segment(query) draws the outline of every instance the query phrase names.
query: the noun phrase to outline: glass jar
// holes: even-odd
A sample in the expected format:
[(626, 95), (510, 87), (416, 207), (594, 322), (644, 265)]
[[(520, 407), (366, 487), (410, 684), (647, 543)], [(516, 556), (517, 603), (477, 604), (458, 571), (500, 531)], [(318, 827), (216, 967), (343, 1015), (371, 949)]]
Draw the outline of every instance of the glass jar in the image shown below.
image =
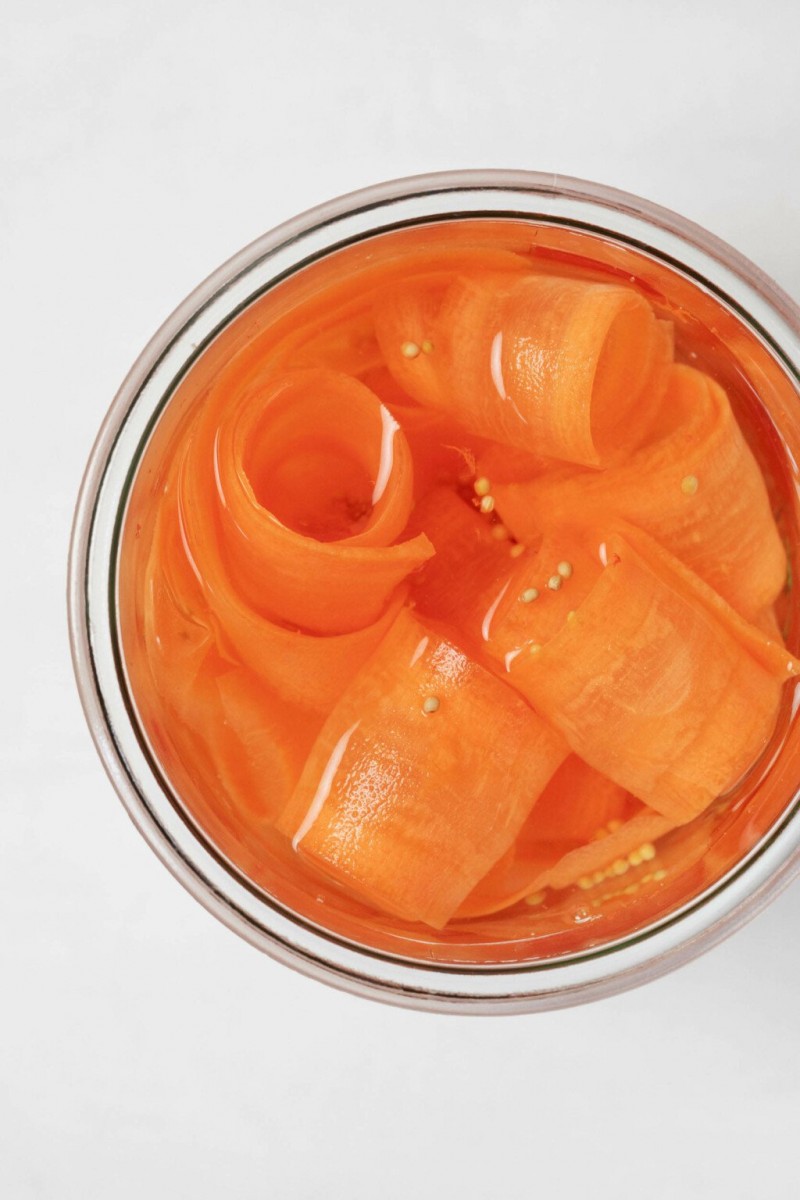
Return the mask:
[(669, 278), (673, 302), (695, 312), (707, 306), (706, 321), (738, 372), (758, 394), (783, 449), (788, 530), (798, 528), (797, 462), (800, 457), (800, 312), (788, 297), (746, 259), (692, 223), (633, 196), (591, 183), (536, 173), (489, 171), (432, 175), (383, 184), (325, 204), (269, 232), (218, 270), (176, 310), (142, 353), (116, 396), (91, 454), (76, 511), (69, 574), (70, 633), (77, 680), (91, 733), (113, 784), (137, 827), (174, 876), (213, 914), (259, 949), (315, 978), (364, 996), (422, 1009), (479, 1013), (521, 1012), (558, 1007), (600, 998), (653, 979), (707, 950), (760, 910), (792, 878), (800, 865), (799, 732), (791, 700), (784, 708), (782, 734), (761, 804), (768, 817), (721, 874), (648, 925), (596, 946), (545, 958), (494, 954), (491, 961), (467, 961), (363, 941), (336, 931), (252, 881), (194, 821), (163, 768), (141, 721), (121, 648), (119, 578), (121, 536), (139, 466), (181, 383), (199, 363), (225, 346), (224, 332), (247, 330), (248, 313), (276, 287), (351, 247), (367, 248), (380, 235), (428, 225), (503, 219), (525, 224), (533, 241), (540, 236), (591, 234), (613, 271), (626, 270), (627, 256), (635, 255), (641, 280)]

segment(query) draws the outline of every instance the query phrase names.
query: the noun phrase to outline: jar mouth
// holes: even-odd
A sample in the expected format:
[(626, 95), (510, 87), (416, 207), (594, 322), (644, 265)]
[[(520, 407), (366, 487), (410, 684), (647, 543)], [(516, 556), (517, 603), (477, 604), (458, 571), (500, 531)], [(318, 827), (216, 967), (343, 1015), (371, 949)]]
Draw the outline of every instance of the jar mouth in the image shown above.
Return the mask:
[(177, 309), (143, 352), (117, 394), (92, 452), (76, 509), (69, 568), (70, 635), (76, 676), (87, 720), (105, 768), (136, 826), (176, 878), (219, 919), (260, 949), (307, 974), (359, 994), (420, 1008), (477, 1012), (522, 1011), (563, 1006), (600, 997), (655, 978), (715, 944), (762, 908), (800, 870), (800, 825), (798, 795), (760, 841), (717, 883), (652, 925), (589, 950), (533, 962), (445, 963), (386, 953), (343, 938), (273, 900), (227, 859), (186, 813), (147, 742), (132, 697), (117, 628), (116, 589), (119, 546), (128, 500), (144, 449), (181, 380), (235, 318), (280, 283), (335, 252), (381, 234), (430, 223), (474, 219), (507, 219), (577, 230), (639, 250), (696, 283), (746, 324), (797, 389), (800, 384), (800, 313), (791, 300), (744, 257), (682, 218), (627, 194), (582, 181), (532, 173), (491, 171), (448, 173), (401, 180), (354, 193), (298, 217), (261, 238), (220, 268)]

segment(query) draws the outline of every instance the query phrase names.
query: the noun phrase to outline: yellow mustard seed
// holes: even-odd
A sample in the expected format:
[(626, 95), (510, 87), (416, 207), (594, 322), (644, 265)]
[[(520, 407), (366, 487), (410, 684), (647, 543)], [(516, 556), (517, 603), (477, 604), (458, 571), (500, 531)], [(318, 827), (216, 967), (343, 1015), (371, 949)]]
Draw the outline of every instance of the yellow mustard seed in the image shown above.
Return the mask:
[(522, 603), (527, 604), (531, 603), (539, 597), (539, 592), (537, 588), (533, 587), (529, 587), (522, 592), (519, 598)]
[(483, 476), (476, 479), (473, 486), (476, 494), (480, 497), (487, 496), (491, 490), (491, 485), (490, 481), (487, 477)]
[(573, 573), (573, 567), (571, 563), (567, 561), (563, 561), (558, 564), (556, 569), (558, 574), (564, 579), (569, 579)]

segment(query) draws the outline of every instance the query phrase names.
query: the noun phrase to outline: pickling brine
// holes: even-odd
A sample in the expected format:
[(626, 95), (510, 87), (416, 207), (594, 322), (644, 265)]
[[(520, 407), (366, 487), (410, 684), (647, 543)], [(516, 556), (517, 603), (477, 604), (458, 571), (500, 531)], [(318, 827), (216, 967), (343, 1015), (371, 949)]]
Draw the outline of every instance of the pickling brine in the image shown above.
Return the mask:
[(691, 900), (733, 866), (770, 826), (789, 794), (769, 769), (784, 736), (798, 672), (792, 570), (791, 478), (767, 402), (772, 384), (749, 333), (698, 287), (638, 252), (572, 231), (510, 221), (472, 221), (407, 229), (331, 255), (278, 285), (221, 332), (180, 382), (149, 442), (129, 503), (119, 571), (122, 641), (133, 697), (153, 752), (184, 810), (223, 856), (276, 901), (333, 933), (383, 950), (450, 962), (519, 961), (575, 951), (635, 932)]

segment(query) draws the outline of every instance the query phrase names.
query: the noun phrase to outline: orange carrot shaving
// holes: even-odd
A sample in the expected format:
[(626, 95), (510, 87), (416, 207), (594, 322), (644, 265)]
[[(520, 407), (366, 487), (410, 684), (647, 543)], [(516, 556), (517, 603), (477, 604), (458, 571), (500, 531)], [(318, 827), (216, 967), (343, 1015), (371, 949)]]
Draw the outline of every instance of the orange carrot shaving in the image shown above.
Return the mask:
[[(800, 666), (781, 645), (744, 621), (706, 585), (645, 535), (630, 528), (606, 535), (597, 552), (607, 565), (569, 619), (534, 654), (516, 656), (511, 667), (511, 681), (564, 735), (572, 748), (586, 761), (676, 824), (690, 820), (722, 793), (732, 788), (767, 746), (777, 720), (783, 682), (800, 672)], [(498, 657), (503, 639), (489, 649)]]
[[(388, 299), (376, 317), (377, 336), (388, 367), (403, 388), (422, 403), (450, 412), (468, 431), (540, 455), (596, 467), (620, 461), (646, 437), (658, 407), (665, 368), (672, 355), (671, 337), (664, 323), (657, 321), (648, 303), (634, 291), (619, 286), (532, 275), (488, 274), (457, 278), (445, 291), (421, 287)], [(404, 329), (431, 342), (433, 353), (409, 355)]]
[(667, 391), (651, 438), (624, 463), (601, 473), (551, 472), (527, 483), (500, 484), (494, 489), (498, 510), (515, 535), (525, 540), (543, 519), (570, 522), (596, 520), (601, 513), (623, 517), (651, 534), (750, 620), (773, 603), (786, 580), (786, 555), (774, 521), (763, 477), (736, 421), (725, 393), (711, 378), (689, 367), (679, 365), (671, 367)]
[(430, 492), (415, 508), (411, 529), (425, 534), (435, 548), (435, 554), (412, 580), (413, 596), (419, 611), (439, 620), (455, 620), (459, 627), (496, 579), (504, 580), (514, 561), (510, 558), (511, 542), (494, 536), (496, 525), (448, 488), (440, 487)]
[(310, 755), (297, 788), (279, 824), (302, 857), (358, 896), (402, 917), (442, 927), (483, 875), (513, 842), (535, 800), (567, 752), (561, 739), (510, 690), (484, 670), (440, 633), (403, 612), (380, 647), (332, 711)]
[[(191, 444), (182, 479), (182, 520), (191, 530), (192, 555), (203, 578), (206, 549), (214, 557), (215, 513), (224, 543), (227, 572), (246, 603), (269, 618), (318, 634), (352, 633), (378, 620), (399, 584), (433, 552), (425, 537), (395, 544), (408, 520), (412, 502), (413, 470), (406, 440), (393, 418), (366, 387), (349, 377), (330, 372), (312, 370), (288, 374), (244, 397), (216, 429), (219, 418), (212, 403)], [(209, 476), (217, 481), (213, 494), (206, 484)], [(355, 573), (360, 586), (352, 587)]]
[(643, 806), (618, 785), (603, 777), (575, 755), (569, 756), (555, 774), (533, 808), (512, 847), (476, 887), (459, 909), (458, 917), (472, 917), (502, 910), (545, 888), (563, 889), (579, 882), (584, 887), (601, 883), (604, 878), (618, 878), (655, 857), (652, 842), (673, 827), (670, 821)]

